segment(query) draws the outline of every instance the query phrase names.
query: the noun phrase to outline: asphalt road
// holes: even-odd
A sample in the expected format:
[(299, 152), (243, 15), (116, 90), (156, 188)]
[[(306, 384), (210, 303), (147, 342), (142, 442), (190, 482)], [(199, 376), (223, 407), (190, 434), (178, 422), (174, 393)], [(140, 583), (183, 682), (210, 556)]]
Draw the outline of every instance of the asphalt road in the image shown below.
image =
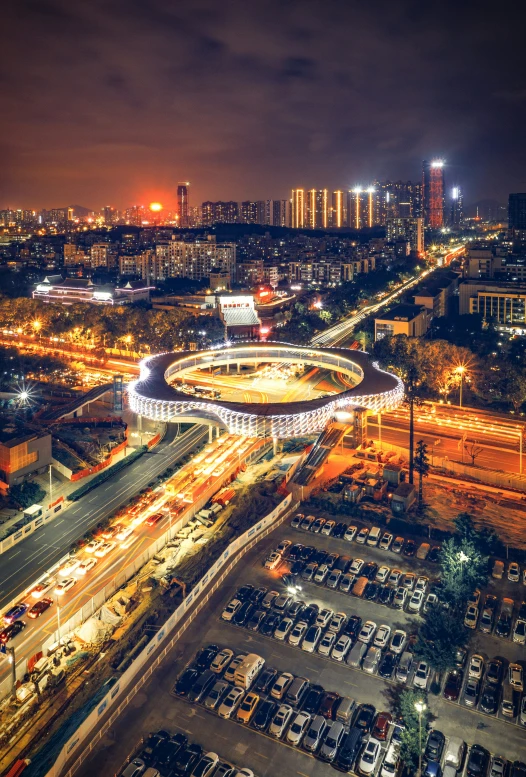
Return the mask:
[(176, 437), (178, 425), (169, 425), (165, 436), (161, 443), (143, 456), (136, 462), (110, 478), (66, 510), (63, 514), (0, 556), (0, 610), (4, 609), (7, 604), (68, 552), (71, 545), (99, 522), (127, 501), (168, 467), (194, 448), (209, 432), (202, 426), (193, 427), (180, 437)]
[[(191, 739), (236, 765), (250, 767), (258, 777), (274, 777), (277, 773), (302, 777), (334, 775), (333, 769), (305, 753), (229, 720), (222, 720), (199, 705), (192, 705), (170, 694), (179, 673), (202, 645), (210, 643), (231, 647), (236, 652), (256, 652), (263, 656), (268, 664), (281, 670), (304, 676), (330, 690), (352, 697), (360, 703), (373, 703), (378, 710), (389, 710), (393, 684), (349, 667), (223, 622), (219, 617), (222, 609), (240, 585), (246, 583), (273, 585), (272, 573), (265, 572), (261, 563), (267, 551), (285, 537), (318, 545), (327, 545), (341, 553), (340, 542), (327, 538), (293, 532), (287, 523), (256, 546), (234, 570), (193, 623), (146, 686), (136, 695), (129, 706), (78, 773), (82, 777), (98, 773), (116, 774), (141, 737), (156, 729), (183, 730)], [(430, 707), (436, 718), (434, 725), (448, 736), (461, 736), (468, 744), (481, 743), (491, 751), (512, 759), (526, 757), (526, 746), (523, 728), (446, 701), (441, 697), (430, 696)], [(318, 602), (346, 612), (360, 612), (378, 622), (406, 624), (409, 615), (321, 588), (310, 587), (305, 599)], [(346, 543), (351, 555), (372, 558), (381, 552), (375, 549)], [(413, 560), (405, 560), (401, 565), (394, 554), (381, 554), (388, 566), (413, 566)], [(501, 650), (518, 651), (519, 647), (508, 641), (499, 641)]]

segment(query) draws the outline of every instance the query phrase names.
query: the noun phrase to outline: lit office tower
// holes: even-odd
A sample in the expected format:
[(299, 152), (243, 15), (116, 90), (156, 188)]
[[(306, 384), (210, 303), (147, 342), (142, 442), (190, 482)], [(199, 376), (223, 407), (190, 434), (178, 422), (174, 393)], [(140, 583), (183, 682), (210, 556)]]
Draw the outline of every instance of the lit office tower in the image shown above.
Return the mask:
[(333, 191), (332, 197), (331, 224), (334, 227), (339, 228), (344, 226), (344, 194), (342, 190)]
[(371, 227), (378, 223), (377, 212), (377, 201), (378, 199), (376, 190), (372, 186), (365, 189), (357, 187), (349, 191), (347, 197), (347, 218), (348, 226), (355, 229), (359, 229), (367, 227)]
[(179, 225), (181, 227), (189, 227), (189, 190), (190, 182), (179, 182), (177, 188), (177, 213)]
[(434, 229), (441, 229), (444, 225), (444, 162), (441, 160), (434, 160), (430, 162), (424, 161), (423, 166), (422, 188), (425, 225)]
[(455, 227), (457, 227), (463, 222), (463, 194), (461, 188), (456, 186), (451, 189), (450, 218), (450, 224)]
[(305, 194), (304, 189), (292, 189), (291, 210), (291, 228), (303, 228), (305, 225)]
[(323, 229), (328, 227), (328, 189), (319, 190), (313, 189), (308, 191), (307, 196), (307, 211), (306, 218), (307, 226), (312, 229)]

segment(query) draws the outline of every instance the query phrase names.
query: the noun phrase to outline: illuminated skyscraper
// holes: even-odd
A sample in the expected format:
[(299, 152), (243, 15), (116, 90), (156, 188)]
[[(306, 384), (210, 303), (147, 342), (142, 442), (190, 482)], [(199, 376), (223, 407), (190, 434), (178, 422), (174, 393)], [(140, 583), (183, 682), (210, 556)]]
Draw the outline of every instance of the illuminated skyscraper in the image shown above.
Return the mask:
[(291, 228), (303, 228), (305, 225), (305, 194), (304, 189), (292, 189), (291, 210)]
[(177, 188), (177, 214), (180, 227), (189, 227), (189, 190), (190, 182), (179, 182)]
[(450, 224), (455, 227), (457, 227), (463, 222), (463, 194), (461, 188), (456, 186), (451, 189), (450, 218)]
[(308, 191), (307, 196), (307, 211), (306, 218), (307, 226), (312, 229), (326, 229), (328, 226), (328, 189), (319, 190), (313, 189)]
[(342, 190), (333, 191), (332, 197), (331, 220), (331, 226), (339, 228), (344, 226), (344, 194)]
[(423, 161), (423, 169), (422, 188), (425, 225), (434, 229), (441, 229), (444, 225), (444, 196), (445, 192), (444, 183), (444, 164), (443, 160), (434, 160), (430, 162)]
[(363, 190), (361, 187), (356, 187), (348, 192), (347, 199), (347, 225), (352, 228), (356, 229), (360, 229), (374, 226), (379, 223), (378, 212), (378, 193), (372, 185)]

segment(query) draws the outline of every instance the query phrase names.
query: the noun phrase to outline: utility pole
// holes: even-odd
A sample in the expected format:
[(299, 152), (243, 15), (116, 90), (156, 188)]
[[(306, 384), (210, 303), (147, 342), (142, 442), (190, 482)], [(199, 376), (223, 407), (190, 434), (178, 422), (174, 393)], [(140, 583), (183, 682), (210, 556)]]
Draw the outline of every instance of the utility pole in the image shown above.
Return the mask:
[(49, 467), (49, 475), (50, 495), (50, 500), (52, 503), (53, 499), (53, 493), (52, 474), (52, 465), (50, 462)]

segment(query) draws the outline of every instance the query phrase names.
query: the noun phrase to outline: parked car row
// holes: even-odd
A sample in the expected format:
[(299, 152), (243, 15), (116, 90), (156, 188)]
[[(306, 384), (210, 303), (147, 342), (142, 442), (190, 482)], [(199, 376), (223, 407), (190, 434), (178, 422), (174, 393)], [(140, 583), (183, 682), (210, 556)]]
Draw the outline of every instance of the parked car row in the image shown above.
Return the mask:
[(511, 764), (503, 757), (499, 755), (491, 755), (487, 749), (478, 744), (474, 744), (469, 749), (464, 740), (457, 736), (446, 738), (440, 730), (431, 729), (428, 736), (423, 755), (424, 763), (422, 773), (423, 777), (456, 777), (460, 772), (468, 777), (526, 777), (526, 765), (520, 761), (516, 761)]
[(120, 772), (120, 777), (188, 777), (254, 777), (253, 771), (245, 767), (239, 768), (230, 763), (223, 760), (215, 752), (206, 752), (201, 745), (189, 741), (185, 735), (179, 732), (172, 736), (164, 729), (149, 735), (138, 752)]
[(517, 616), (514, 621), (513, 615), (515, 604), (514, 600), (505, 596), (500, 602), (496, 595), (489, 593), (482, 599), (481, 592), (477, 589), (473, 594), (468, 604), (465, 615), (464, 623), (466, 627), (479, 630), (484, 633), (489, 634), (493, 633), (500, 638), (510, 638), (518, 644), (526, 644), (526, 601), (522, 601), (519, 606)]
[[(356, 705), (354, 700), (326, 690), (322, 686), (310, 683), (308, 679), (262, 665), (248, 687), (243, 686), (235, 671), (250, 657), (243, 654), (235, 656), (231, 649), (212, 645), (203, 649), (183, 672), (175, 685), (174, 692), (194, 703), (199, 703), (222, 718), (233, 720), (292, 746), (300, 748), (343, 771), (350, 771), (355, 763), (362, 774), (367, 775), (375, 772), (385, 751), (385, 742), (394, 735), (397, 742), (403, 729), (388, 712), (377, 712), (374, 706), (369, 704)], [(225, 670), (216, 670), (225, 653), (230, 657)], [(395, 770), (400, 765), (396, 752)]]

